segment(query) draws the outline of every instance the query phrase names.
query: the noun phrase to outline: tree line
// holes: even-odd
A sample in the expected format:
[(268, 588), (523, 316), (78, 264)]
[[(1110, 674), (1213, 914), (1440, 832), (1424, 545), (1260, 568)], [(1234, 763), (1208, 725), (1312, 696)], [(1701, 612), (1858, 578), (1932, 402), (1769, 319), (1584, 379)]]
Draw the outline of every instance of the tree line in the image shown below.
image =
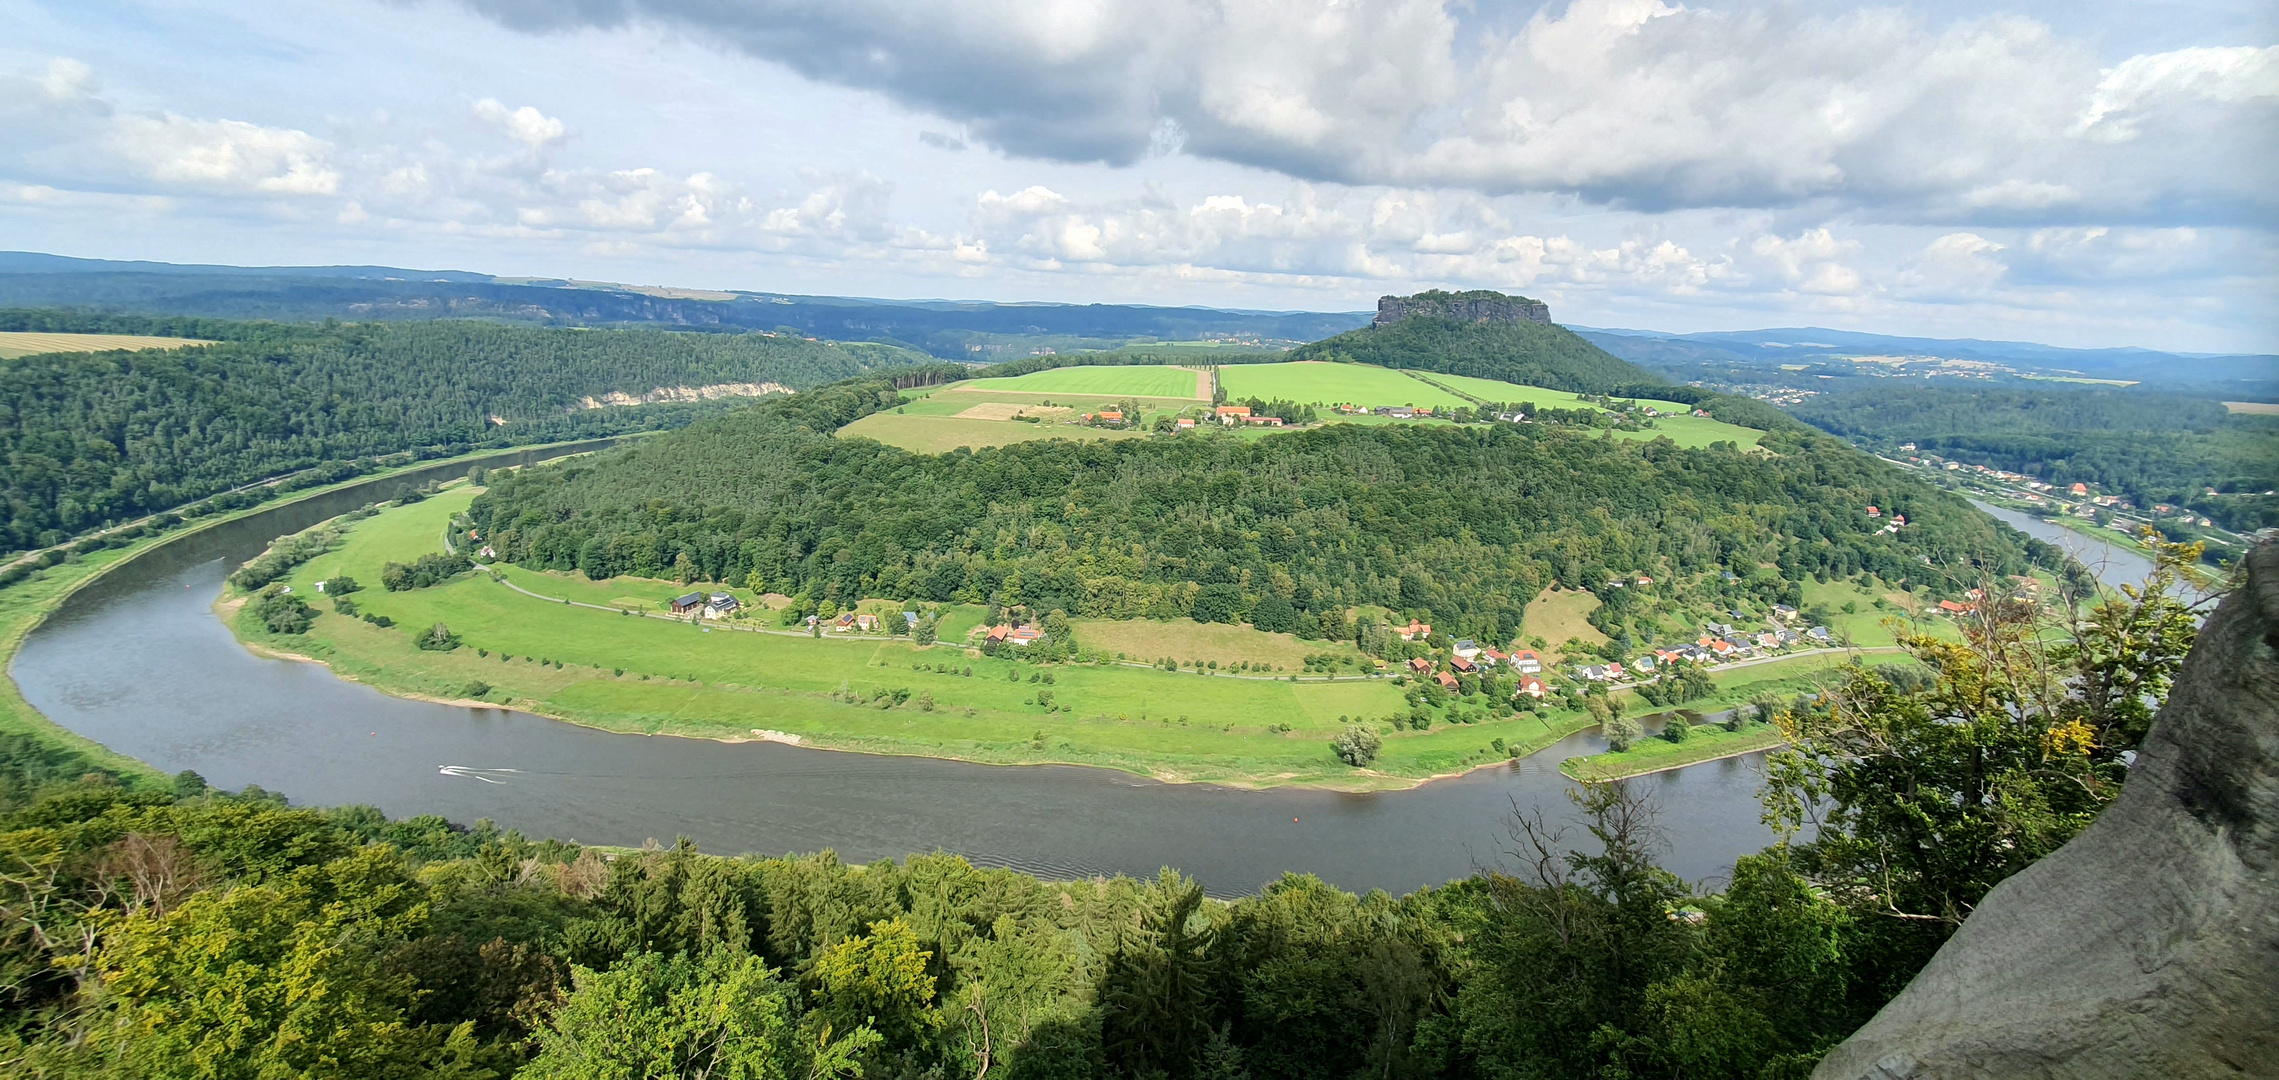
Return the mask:
[(34, 1078), (343, 1077), (1166, 1078), (1795, 1078), (1897, 993), (1995, 885), (2079, 833), (2114, 796), (2194, 637), (2195, 616), (2168, 588), (2193, 551), (2166, 550), (2151, 589), (2085, 610), (1990, 603), (1956, 641), (1915, 638), (1913, 670), (1855, 668), (1808, 710), (1773, 714), (1795, 750), (1773, 758), (1764, 799), (1783, 837), (1712, 885), (1685, 881), (1659, 867), (1651, 804), (1622, 784), (1578, 788), (1569, 824), (1535, 810), (1510, 817), (1502, 855), (1470, 877), (1403, 895), (1355, 895), (1295, 873), (1228, 901), (1179, 873), (1054, 882), (937, 853), (853, 866), (828, 853), (778, 858), (706, 856), (689, 843), (611, 851), (424, 816), (392, 820), (369, 808), (303, 809), (256, 787), (217, 793), (193, 772), (162, 782), (106, 771), (77, 751), (0, 734), (0, 1072)]
[(0, 372), (0, 551), (50, 546), (83, 531), (167, 509), (265, 478), (303, 469), (355, 472), (354, 462), (415, 449), (443, 453), (671, 427), (739, 406), (740, 400), (587, 409), (584, 398), (684, 386), (769, 382), (803, 388), (923, 358), (883, 345), (819, 343), (788, 336), (543, 329), (474, 322), (276, 324), (165, 317), (84, 315), (62, 312), (0, 312), (0, 328), (50, 331), (176, 334), (220, 342), (166, 351), (45, 354), (11, 360)]

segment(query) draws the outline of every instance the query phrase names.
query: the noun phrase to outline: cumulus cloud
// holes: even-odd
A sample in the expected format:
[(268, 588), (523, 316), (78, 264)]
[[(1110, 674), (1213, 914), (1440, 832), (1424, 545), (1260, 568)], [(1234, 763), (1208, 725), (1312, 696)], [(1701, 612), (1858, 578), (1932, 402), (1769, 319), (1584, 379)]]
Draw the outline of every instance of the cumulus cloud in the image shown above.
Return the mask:
[(0, 76), (0, 148), (0, 160), (16, 178), (118, 189), (146, 187), (204, 194), (255, 193), (294, 196), (330, 195), (338, 192), (342, 176), (331, 162), (332, 144), (305, 132), (235, 120), (191, 118), (170, 112), (125, 110), (103, 96), (93, 69), (75, 59), (55, 58), (36, 76)]
[(1940, 26), (1884, 8), (1825, 14), (1808, 6), (1686, 8), (1654, 0), (1567, 0), (1510, 29), (1468, 22), (1470, 7), (1442, 0), (1167, 0), (1152, 4), (970, 0), (959, 2), (761, 0), (728, 8), (708, 0), (463, 0), (502, 23), (535, 31), (651, 22), (723, 44), (826, 82), (881, 92), (907, 105), (964, 123), (971, 137), (1018, 156), (1128, 164), (1168, 150), (1266, 168), (1305, 180), (1509, 192), (1563, 192), (1636, 208), (1797, 206), (1825, 200), (1915, 220), (2056, 220), (2119, 216), (2213, 220), (2270, 213), (2278, 202), (2255, 177), (2269, 163), (2279, 125), (2279, 49), (2199, 48), (2137, 56), (2106, 68), (2089, 48), (2023, 18), (1993, 17)]
[(534, 152), (564, 138), (568, 129), (561, 120), (545, 115), (535, 107), (527, 105), (511, 110), (494, 98), (485, 98), (475, 103), (473, 110), (478, 118), (495, 127)]

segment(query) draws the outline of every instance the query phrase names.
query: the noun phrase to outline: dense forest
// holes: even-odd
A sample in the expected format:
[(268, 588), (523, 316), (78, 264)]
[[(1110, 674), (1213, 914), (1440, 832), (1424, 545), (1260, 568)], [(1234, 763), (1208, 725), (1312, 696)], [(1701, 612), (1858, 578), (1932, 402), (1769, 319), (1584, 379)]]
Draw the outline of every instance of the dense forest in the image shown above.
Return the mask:
[(1365, 327), (1292, 349), (1288, 360), (1338, 360), (1471, 376), (1580, 393), (1608, 393), (1635, 385), (1661, 383), (1657, 377), (1608, 353), (1561, 326), (1530, 322), (1485, 324), (1418, 315), (1383, 326)]
[(83, 530), (165, 509), (281, 473), (415, 449), (442, 453), (671, 427), (738, 406), (738, 399), (586, 409), (583, 399), (618, 391), (638, 396), (659, 388), (771, 382), (802, 389), (882, 367), (905, 367), (922, 356), (883, 345), (811, 342), (787, 335), (555, 330), (455, 321), (396, 324), (310, 324), (234, 323), (188, 318), (0, 312), (0, 329), (192, 336), (220, 343), (165, 351), (46, 354), (0, 363), (0, 551), (51, 545)]
[(2279, 416), (2232, 414), (2218, 401), (2131, 389), (2104, 389), (1912, 386), (1881, 380), (1873, 387), (1809, 399), (1792, 410), (1797, 416), (1824, 429), (1888, 452), (1903, 442), (1954, 460), (2024, 473), (2055, 484), (2088, 483), (2146, 505), (2161, 503), (2189, 506), (2235, 532), (2279, 525), (2279, 498), (2263, 494), (2279, 486)]
[(938, 854), (849, 866), (831, 855), (720, 859), (679, 844), (615, 851), (361, 808), (300, 809), (255, 788), (221, 794), (188, 772), (165, 784), (104, 771), (79, 753), (0, 736), (0, 1073), (33, 1078), (818, 1078), (1265, 1080), (1312, 1078), (1795, 1080), (1912, 978), (1993, 886), (2074, 837), (2113, 797), (2193, 638), (2194, 616), (2163, 587), (2191, 551), (2171, 551), (2147, 595), (2108, 602), (2071, 630), (2032, 608), (1993, 606), (1957, 642), (1911, 639), (1919, 669), (1855, 668), (1824, 708), (1766, 711), (1798, 745), (1769, 769), (1765, 806), (1787, 841), (1739, 861), (1722, 881), (1690, 884), (1655, 866), (1654, 807), (1622, 784), (1578, 789), (1572, 827), (1534, 811), (1508, 819), (1509, 847), (1472, 877), (1405, 895), (1354, 895), (1294, 874), (1228, 903), (1179, 873), (1055, 883)]
[[(1946, 495), (1830, 437), (1792, 423), (1764, 438), (1769, 453), (1624, 440), (1553, 425), (1332, 425), (1255, 440), (1206, 433), (1112, 442), (1045, 441), (927, 456), (832, 433), (847, 422), (901, 400), (885, 379), (864, 378), (777, 400), (586, 460), (496, 477), (470, 515), (503, 559), (535, 568), (746, 583), (751, 574), (810, 605), (869, 597), (998, 603), (1097, 617), (1262, 621), (1312, 637), (1355, 605), (1383, 606), (1500, 643), (1518, 632), (1527, 601), (1550, 584), (1605, 592), (1617, 621), (1630, 594), (1607, 585), (1637, 573), (1792, 605), (1806, 576), (1862, 572), (1942, 590), (2058, 558)], [(1908, 517), (1896, 536), (1863, 512), (1871, 504)]]

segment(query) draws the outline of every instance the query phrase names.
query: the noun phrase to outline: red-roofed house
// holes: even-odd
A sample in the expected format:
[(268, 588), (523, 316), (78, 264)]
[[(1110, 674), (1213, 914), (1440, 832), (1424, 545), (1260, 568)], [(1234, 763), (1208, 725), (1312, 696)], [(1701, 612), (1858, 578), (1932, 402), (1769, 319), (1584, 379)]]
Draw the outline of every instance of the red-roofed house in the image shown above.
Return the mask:
[(1536, 673), (1542, 670), (1540, 656), (1533, 650), (1516, 650), (1512, 658), (1512, 664), (1515, 670), (1524, 673)]
[(1445, 671), (1435, 672), (1435, 678), (1444, 689), (1455, 691), (1458, 687), (1458, 682), (1454, 675)]
[(1416, 657), (1407, 661), (1408, 666), (1416, 673), (1421, 675), (1432, 670), (1432, 663), (1428, 658)]
[(989, 628), (985, 639), (990, 642), (1003, 642), (1010, 633), (1012, 628), (1006, 625), (1000, 625)]
[(1533, 676), (1523, 676), (1519, 681), (1515, 696), (1522, 695), (1537, 699), (1543, 698), (1546, 693), (1546, 686), (1541, 678)]
[(1472, 661), (1462, 656), (1454, 656), (1450, 662), (1450, 666), (1459, 672), (1471, 673), (1477, 669), (1477, 665)]
[(1412, 619), (1406, 627), (1396, 627), (1393, 632), (1404, 641), (1411, 641), (1430, 636), (1433, 627), (1429, 624), (1423, 624)]

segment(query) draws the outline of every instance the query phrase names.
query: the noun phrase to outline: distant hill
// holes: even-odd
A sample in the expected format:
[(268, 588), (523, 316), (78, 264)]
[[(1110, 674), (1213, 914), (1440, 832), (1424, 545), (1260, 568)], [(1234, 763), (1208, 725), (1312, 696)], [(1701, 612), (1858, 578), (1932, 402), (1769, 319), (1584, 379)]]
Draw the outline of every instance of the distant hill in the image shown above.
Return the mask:
[(78, 259), (36, 253), (0, 252), (0, 308), (67, 308), (86, 311), (292, 321), (469, 318), (542, 325), (643, 326), (725, 331), (791, 329), (820, 339), (893, 343), (948, 359), (996, 361), (1050, 352), (1111, 348), (1137, 341), (1250, 340), (1279, 346), (1323, 337), (1366, 324), (1372, 313), (1283, 312), (1133, 305), (1022, 304), (935, 300), (886, 300), (749, 292), (716, 292), (549, 279), (511, 279), (464, 271), (433, 271), (371, 266), (235, 267)]
[(2201, 387), (2220, 392), (2279, 390), (2279, 356), (2259, 354), (2216, 354), (2169, 352), (2139, 348), (2073, 349), (2025, 342), (1901, 337), (1810, 327), (1677, 334), (1627, 329), (1577, 329), (1579, 334), (1604, 350), (1630, 361), (1666, 369), (1689, 364), (1729, 364), (1778, 370), (1779, 366), (1850, 360), (1855, 357), (1930, 357), (1998, 364), (2017, 373), (2142, 382), (2174, 389)]
[[(1404, 314), (1416, 306), (1394, 303), (1390, 309), (1406, 317), (1350, 331), (1291, 350), (1291, 360), (1336, 360), (1471, 376), (1582, 393), (1636, 392), (1637, 387), (1661, 383), (1665, 380), (1612, 354), (1564, 327), (1531, 317), (1495, 320), (1427, 314)], [(1501, 297), (1507, 306), (1531, 311), (1543, 305), (1525, 298)], [(1474, 305), (1490, 294), (1466, 293), (1460, 295)]]

